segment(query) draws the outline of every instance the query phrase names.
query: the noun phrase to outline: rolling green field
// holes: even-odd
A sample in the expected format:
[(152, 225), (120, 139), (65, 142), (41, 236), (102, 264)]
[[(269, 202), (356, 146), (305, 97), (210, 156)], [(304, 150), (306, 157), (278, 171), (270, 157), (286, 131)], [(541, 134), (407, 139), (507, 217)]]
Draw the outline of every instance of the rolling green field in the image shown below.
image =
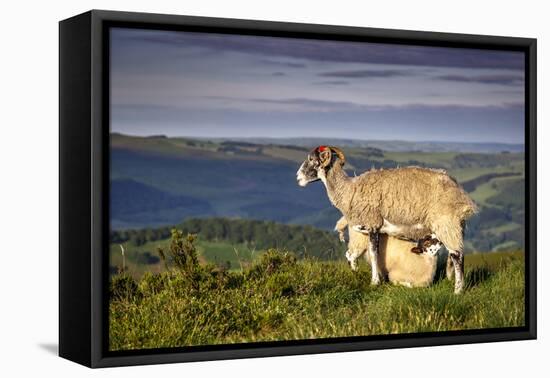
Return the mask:
[(122, 350), (214, 344), (407, 333), (489, 328), (524, 326), (524, 261), (522, 252), (478, 254), (466, 256), (466, 291), (461, 295), (453, 294), (452, 283), (441, 277), (432, 287), (412, 289), (384, 284), (374, 287), (369, 285), (370, 273), (367, 264), (362, 264), (358, 272), (353, 272), (344, 261), (321, 261), (313, 258), (297, 259), (288, 253), (270, 249), (253, 263), (241, 269), (229, 271), (202, 263), (194, 265), (188, 262), (179, 269), (174, 267), (160, 274), (147, 274), (137, 281), (127, 274), (114, 275), (111, 281), (111, 299), (109, 309), (109, 337), (111, 350)]
[[(306, 224), (330, 232), (340, 214), (329, 202), (322, 183), (314, 183), (305, 188), (298, 187), (295, 180), (295, 172), (311, 148), (288, 143), (306, 143), (302, 141), (282, 141), (272, 140), (267, 144), (222, 140), (206, 140), (157, 136), (141, 137), (111, 134), (111, 225), (114, 230), (143, 229), (175, 225), (186, 219), (220, 217), (231, 219), (268, 220), (284, 224)], [(469, 148), (476, 151), (484, 148), (489, 152), (453, 152), (446, 149), (464, 147), (433, 143), (427, 146), (410, 142), (385, 142), (384, 147), (399, 146), (397, 150), (383, 150), (372, 147), (358, 146), (350, 141), (334, 140), (325, 143), (341, 146), (346, 154), (346, 167), (350, 175), (359, 174), (372, 168), (384, 169), (413, 165), (445, 169), (462, 184), (479, 206), (480, 212), (468, 222), (466, 233), (466, 252), (522, 249), (524, 245), (524, 153), (516, 146), (495, 145), (487, 146), (472, 144)], [(430, 149), (423, 152), (417, 148)], [(201, 236), (202, 241), (211, 241)]]

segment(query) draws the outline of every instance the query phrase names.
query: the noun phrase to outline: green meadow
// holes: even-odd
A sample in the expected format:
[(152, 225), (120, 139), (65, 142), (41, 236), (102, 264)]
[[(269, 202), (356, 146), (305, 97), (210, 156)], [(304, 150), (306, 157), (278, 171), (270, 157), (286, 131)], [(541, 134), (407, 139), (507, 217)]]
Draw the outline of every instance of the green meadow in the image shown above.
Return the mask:
[[(339, 337), (511, 327), (524, 326), (524, 260), (522, 252), (499, 252), (467, 255), (465, 261), (466, 277), (466, 291), (461, 295), (454, 295), (452, 283), (441, 276), (432, 287), (411, 289), (385, 283), (379, 286), (371, 286), (369, 267), (363, 262), (358, 272), (353, 272), (344, 260), (324, 261), (311, 257), (298, 259), (289, 251), (269, 250), (241, 268), (233, 270), (201, 262), (198, 256), (193, 262), (189, 258), (178, 266), (166, 256), (166, 269), (160, 273), (147, 273), (137, 280), (127, 273), (112, 275), (110, 284), (109, 337), (111, 350), (122, 350), (216, 344)], [(197, 253), (192, 243), (182, 249)], [(162, 254), (167, 254), (171, 246), (166, 246)]]

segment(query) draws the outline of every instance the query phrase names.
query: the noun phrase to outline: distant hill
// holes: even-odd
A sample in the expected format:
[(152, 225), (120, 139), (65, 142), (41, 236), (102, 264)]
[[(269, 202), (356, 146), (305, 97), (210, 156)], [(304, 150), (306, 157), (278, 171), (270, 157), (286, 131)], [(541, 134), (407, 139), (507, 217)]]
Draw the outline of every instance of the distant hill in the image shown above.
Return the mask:
[[(168, 212), (172, 212), (176, 221), (187, 217), (213, 215), (213, 210), (207, 201), (188, 196), (171, 194), (142, 183), (129, 179), (116, 179), (111, 181), (111, 191), (110, 195), (111, 205), (111, 217), (120, 225), (138, 223), (142, 222), (147, 223), (155, 221), (154, 214), (159, 211)], [(163, 224), (172, 219), (172, 217), (158, 219), (159, 224)]]
[[(448, 142), (429, 141), (423, 142), (404, 141), (396, 140), (392, 141), (386, 140), (355, 140), (331, 138), (228, 138), (224, 140), (238, 141), (263, 145), (269, 144), (291, 146), (295, 146), (311, 148), (315, 146), (324, 145), (333, 145), (342, 147), (361, 148), (373, 148), (385, 151), (400, 152), (420, 151), (421, 152), (455, 152), (478, 153), (499, 153), (504, 151), (517, 153), (524, 152), (524, 144), (488, 143)], [(211, 139), (215, 141), (218, 139)]]
[[(312, 140), (299, 142), (303, 145), (285, 145), (283, 140), (270, 140), (265, 143), (231, 140), (209, 140), (186, 138), (170, 138), (163, 136), (140, 137), (112, 134), (111, 139), (111, 227), (116, 230), (145, 228), (176, 224), (186, 219), (216, 217), (272, 221), (287, 224), (309, 225), (326, 230), (332, 229), (340, 214), (329, 202), (324, 186), (319, 182), (301, 188), (296, 183), (296, 172), (311, 146), (321, 142)], [(469, 250), (488, 251), (492, 250), (522, 248), (524, 244), (524, 184), (524, 172), (525, 156), (523, 152), (500, 152), (493, 153), (445, 151), (432, 152), (410, 151), (391, 151), (372, 146), (368, 147), (346, 146), (344, 141), (336, 141), (346, 154), (346, 167), (350, 175), (359, 174), (372, 168), (392, 168), (412, 165), (445, 169), (461, 183), (480, 207), (480, 214), (468, 221), (466, 244)]]

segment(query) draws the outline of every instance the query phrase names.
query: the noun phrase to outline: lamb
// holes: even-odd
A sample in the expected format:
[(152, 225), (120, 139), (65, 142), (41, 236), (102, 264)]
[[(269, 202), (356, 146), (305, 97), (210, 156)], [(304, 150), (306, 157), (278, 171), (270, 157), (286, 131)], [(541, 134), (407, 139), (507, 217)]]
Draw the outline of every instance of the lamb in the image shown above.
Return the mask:
[(342, 151), (336, 147), (320, 146), (310, 152), (305, 160), (297, 171), (297, 183), (303, 187), (312, 182), (321, 180), (326, 188), (329, 199), (334, 206), (340, 210), (355, 230), (368, 235), (370, 242), (368, 251), (372, 269), (371, 284), (379, 284), (378, 257), (379, 235), (383, 233), (392, 236), (401, 236), (412, 229), (427, 229), (439, 239), (449, 252), (449, 260), (447, 266), (447, 277), (452, 277), (451, 264), (454, 268), (455, 286), (454, 290), (457, 294), (463, 291), (464, 277), (463, 231), (466, 220), (477, 211), (475, 204), (457, 182), (444, 171), (417, 167), (409, 167), (384, 170), (372, 170), (355, 177), (349, 177), (344, 170), (345, 157)]
[[(380, 272), (392, 283), (409, 287), (429, 287), (433, 282), (438, 268), (438, 253), (442, 246), (440, 242), (430, 236), (423, 238), (419, 244), (411, 241), (407, 241), (382, 234), (380, 238), (379, 255), (378, 263)], [(342, 217), (336, 224), (335, 230), (339, 232), (340, 240), (344, 241), (344, 232), (348, 228), (349, 239), (346, 257), (352, 269), (357, 271), (357, 259), (364, 255), (369, 262), (369, 254), (365, 254), (368, 248), (370, 241), (369, 237), (349, 227), (346, 218)]]

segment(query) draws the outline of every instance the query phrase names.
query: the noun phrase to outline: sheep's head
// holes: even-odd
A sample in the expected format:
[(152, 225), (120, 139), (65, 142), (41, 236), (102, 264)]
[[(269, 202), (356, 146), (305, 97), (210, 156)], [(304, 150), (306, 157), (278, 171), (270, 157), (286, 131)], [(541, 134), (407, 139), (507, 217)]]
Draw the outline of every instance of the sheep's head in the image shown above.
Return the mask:
[(300, 186), (305, 186), (309, 183), (319, 180), (327, 174), (325, 173), (335, 165), (333, 164), (340, 164), (342, 167), (345, 163), (345, 158), (343, 152), (338, 148), (331, 146), (319, 146), (311, 151), (300, 167), (297, 172), (297, 181)]

